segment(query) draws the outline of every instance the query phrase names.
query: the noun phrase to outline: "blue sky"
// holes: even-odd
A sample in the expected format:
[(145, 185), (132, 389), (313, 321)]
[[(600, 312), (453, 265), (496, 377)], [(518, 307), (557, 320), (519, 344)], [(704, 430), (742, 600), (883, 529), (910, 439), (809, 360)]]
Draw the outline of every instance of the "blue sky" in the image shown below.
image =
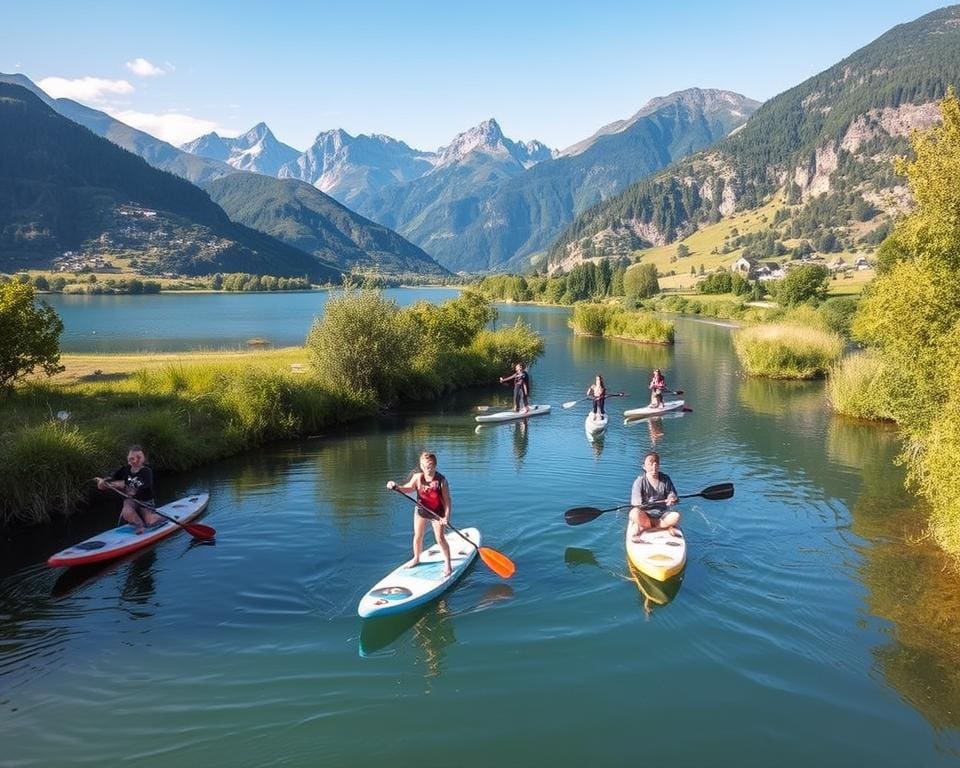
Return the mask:
[(304, 150), (319, 131), (341, 127), (351, 133), (384, 133), (422, 149), (434, 149), (487, 117), (495, 117), (511, 139), (538, 139), (559, 149), (586, 137), (603, 124), (630, 116), (651, 98), (692, 86), (724, 88), (764, 101), (828, 67), (897, 24), (907, 22), (941, 6), (912, 0), (771, 2), (655, 2), (495, 2), (477, 3), (398, 1), (282, 2), (69, 2), (0, 0), (0, 72), (21, 72), (57, 95), (68, 95), (177, 144), (212, 129), (232, 135), (264, 120), (281, 140)]

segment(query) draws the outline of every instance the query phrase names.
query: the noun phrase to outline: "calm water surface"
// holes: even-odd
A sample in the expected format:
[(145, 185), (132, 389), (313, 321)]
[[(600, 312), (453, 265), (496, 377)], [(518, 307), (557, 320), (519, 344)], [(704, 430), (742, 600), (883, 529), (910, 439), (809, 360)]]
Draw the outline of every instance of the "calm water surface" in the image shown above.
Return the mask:
[[(548, 354), (532, 368), (534, 400), (555, 405), (550, 416), (474, 431), (472, 406), (507, 402), (509, 391), (493, 388), (297, 443), (278, 445), (161, 481), (164, 499), (205, 488), (213, 494), (205, 522), (218, 530), (216, 546), (194, 546), (181, 534), (138, 557), (95, 572), (51, 572), (41, 562), (53, 550), (107, 524), (111, 511), (76, 522), (0, 583), (0, 765), (289, 766), (425, 765), (956, 766), (960, 744), (960, 601), (939, 556), (920, 541), (893, 457), (899, 449), (891, 431), (835, 418), (825, 406), (822, 384), (771, 383), (743, 378), (731, 349), (729, 328), (678, 320), (678, 343), (671, 349), (571, 336), (563, 309), (503, 309), (500, 323), (522, 317), (547, 337)], [(364, 591), (408, 555), (411, 515), (408, 505), (382, 488), (387, 478), (403, 479), (424, 447), (434, 450), (451, 483), (455, 525), (479, 525), (487, 543), (516, 561), (517, 575), (503, 582), (478, 561), (455, 590), (426, 609), (393, 620), (361, 622), (355, 608)], [(682, 581), (663, 587), (633, 580), (624, 561), (624, 516), (613, 512), (578, 528), (564, 525), (563, 510), (578, 505), (612, 506), (627, 499), (642, 453), (653, 444), (682, 494), (725, 479), (736, 483), (736, 498), (721, 502), (693, 500), (682, 507), (690, 557)], [(597, 371), (632, 396), (608, 401), (611, 413), (642, 404), (649, 369), (663, 366), (671, 386), (684, 389), (694, 413), (627, 426), (613, 417), (605, 440), (591, 445), (583, 432), (584, 404), (565, 412), (558, 404), (581, 395)]]
[[(49, 294), (42, 298), (60, 314), (65, 326), (61, 339), (61, 349), (65, 352), (107, 352), (174, 351), (203, 348), (215, 349), (245, 347), (252, 338), (277, 346), (301, 345), (315, 317), (321, 314), (330, 294), (327, 290), (260, 293), (165, 293), (144, 296), (78, 295)], [(459, 290), (442, 288), (388, 289), (383, 294), (404, 306), (422, 300), (438, 303), (457, 295)]]

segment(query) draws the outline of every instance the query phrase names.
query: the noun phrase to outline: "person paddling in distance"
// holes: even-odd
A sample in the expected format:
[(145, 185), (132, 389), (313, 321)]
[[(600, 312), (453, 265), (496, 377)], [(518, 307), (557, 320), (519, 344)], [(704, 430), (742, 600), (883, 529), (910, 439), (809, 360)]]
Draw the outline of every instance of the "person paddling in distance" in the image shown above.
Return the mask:
[(498, 378), (501, 383), (513, 382), (514, 386), (514, 412), (520, 412), (522, 403), (524, 413), (529, 411), (530, 378), (522, 361), (515, 364), (515, 372), (508, 376), (502, 376)]
[(660, 512), (650, 509), (643, 509), (642, 506), (654, 503), (662, 503), (669, 508), (678, 502), (678, 494), (672, 481), (668, 475), (659, 471), (660, 457), (656, 451), (648, 451), (643, 458), (643, 473), (634, 480), (631, 492), (631, 501), (632, 507), (629, 514), (629, 523), (632, 540), (638, 542), (643, 531), (654, 529), (666, 529), (673, 535), (677, 535), (675, 528), (680, 522), (680, 513), (675, 510)]
[(137, 445), (129, 447), (126, 465), (119, 468), (109, 479), (99, 477), (95, 478), (99, 490), (107, 490), (112, 487), (132, 498), (125, 499), (121, 513), (121, 519), (135, 527), (135, 533), (139, 535), (143, 533), (146, 527), (153, 527), (163, 523), (163, 519), (149, 508), (155, 506), (152, 468), (146, 464), (146, 457), (142, 448)]
[(414, 508), (413, 557), (404, 567), (413, 568), (419, 564), (427, 522), (431, 523), (436, 541), (442, 552), (444, 560), (443, 577), (449, 576), (452, 571), (450, 548), (444, 535), (444, 526), (451, 520), (451, 501), (448, 483), (445, 477), (436, 470), (437, 460), (435, 454), (423, 451), (419, 460), (419, 471), (414, 471), (410, 479), (401, 485), (392, 480), (385, 483), (388, 489), (406, 491), (415, 490), (419, 504), (431, 512), (433, 516), (422, 510), (419, 506)]
[(662, 393), (667, 388), (665, 379), (660, 368), (655, 368), (648, 386), (651, 391), (651, 398), (650, 407), (662, 408), (664, 404)]
[(607, 390), (602, 375), (597, 374), (595, 381), (586, 391), (586, 395), (593, 399), (593, 408), (592, 412), (593, 420), (596, 421), (606, 414), (604, 407)]

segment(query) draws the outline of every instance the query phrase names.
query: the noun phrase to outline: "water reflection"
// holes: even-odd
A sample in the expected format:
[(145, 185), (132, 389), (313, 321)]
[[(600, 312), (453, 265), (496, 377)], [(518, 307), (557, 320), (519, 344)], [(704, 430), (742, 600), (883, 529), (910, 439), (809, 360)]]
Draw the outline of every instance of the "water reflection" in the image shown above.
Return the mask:
[(642, 603), (645, 614), (649, 617), (653, 612), (655, 606), (664, 607), (674, 600), (679, 592), (682, 585), (685, 569), (666, 581), (658, 581), (642, 573), (631, 564), (628, 559), (627, 563), (629, 571), (643, 598)]
[(593, 433), (587, 430), (586, 433), (586, 438), (591, 447), (595, 459), (599, 460), (603, 452), (606, 430), (598, 433)]
[(744, 376), (740, 378), (737, 391), (739, 402), (754, 413), (768, 415), (781, 415), (788, 412), (801, 411), (825, 411), (829, 410), (825, 395), (823, 382), (781, 381), (754, 377)]
[(452, 612), (445, 598), (441, 598), (437, 601), (400, 615), (365, 620), (361, 629), (359, 652), (362, 657), (373, 657), (394, 656), (398, 651), (387, 649), (412, 628), (412, 638), (419, 651), (418, 662), (423, 665), (426, 680), (442, 675), (447, 648), (456, 642)]
[(157, 559), (156, 549), (150, 549), (134, 560), (130, 565), (121, 589), (120, 597), (123, 603), (133, 603), (128, 608), (129, 613), (136, 618), (143, 618), (152, 615), (153, 611), (146, 609), (155, 595), (156, 588), (154, 571)]

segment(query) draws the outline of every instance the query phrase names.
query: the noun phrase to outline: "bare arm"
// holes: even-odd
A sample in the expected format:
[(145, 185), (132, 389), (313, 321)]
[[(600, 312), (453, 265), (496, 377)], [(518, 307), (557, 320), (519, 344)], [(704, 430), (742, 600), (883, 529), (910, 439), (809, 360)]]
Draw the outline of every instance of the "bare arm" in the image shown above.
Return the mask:
[(387, 482), (387, 487), (392, 490), (397, 489), (403, 491), (409, 491), (417, 488), (419, 479), (421, 473), (415, 471), (408, 480), (402, 484), (397, 484), (395, 481), (391, 480)]

